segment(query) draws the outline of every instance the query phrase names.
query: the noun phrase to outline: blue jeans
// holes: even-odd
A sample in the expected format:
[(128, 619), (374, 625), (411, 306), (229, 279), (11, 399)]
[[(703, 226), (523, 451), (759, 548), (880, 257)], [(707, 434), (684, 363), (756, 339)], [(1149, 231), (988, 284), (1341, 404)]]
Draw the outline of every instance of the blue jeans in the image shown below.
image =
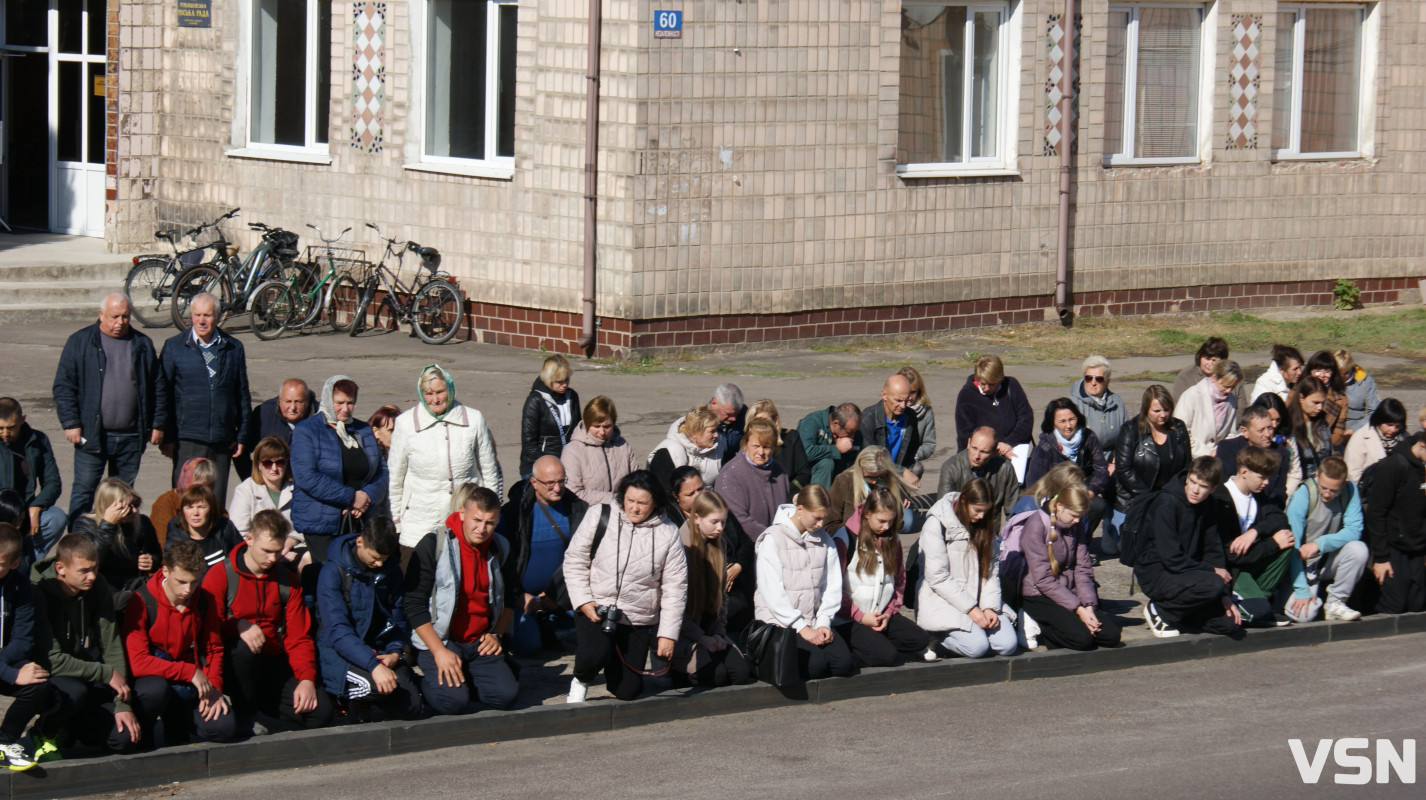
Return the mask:
[[(543, 644), (544, 640), (537, 614), (517, 611), (514, 616), (511, 628), (512, 649), (517, 655), (524, 656), (537, 655), (544, 649)], [(569, 634), (564, 638), (572, 638), (574, 629), (573, 619), (570, 612), (557, 612), (550, 616), (546, 625), (552, 626), (557, 638), (562, 634)]]
[(57, 507), (53, 506), (41, 510), (39, 530), (31, 533), (31, 545), (35, 550), (33, 557), (37, 560), (47, 553), (64, 533), (68, 520), (68, 515)]
[(72, 517), (92, 511), (94, 493), (107, 468), (109, 476), (120, 479), (132, 486), (138, 474), (145, 443), (141, 434), (119, 434), (101, 433), (98, 454), (88, 452), (77, 446), (74, 452), (74, 472), (68, 516)]
[(1106, 555), (1114, 555), (1119, 552), (1120, 530), (1126, 518), (1126, 513), (1112, 508), (1110, 512), (1103, 519), (1101, 538), (1101, 551)]

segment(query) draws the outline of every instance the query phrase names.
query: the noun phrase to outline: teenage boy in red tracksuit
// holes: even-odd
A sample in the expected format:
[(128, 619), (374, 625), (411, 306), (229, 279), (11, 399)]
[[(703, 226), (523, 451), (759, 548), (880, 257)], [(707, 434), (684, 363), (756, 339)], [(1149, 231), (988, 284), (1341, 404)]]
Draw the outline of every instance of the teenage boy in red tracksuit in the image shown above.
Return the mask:
[(126, 604), (120, 630), (133, 675), (136, 706), (144, 732), (154, 731), (156, 720), (163, 719), (165, 732), (163, 745), (187, 745), (194, 732), (203, 741), (230, 741), (235, 735), (236, 721), (222, 693), (223, 648), (219, 610), (199, 586), (206, 567), (203, 550), (197, 542), (185, 539), (169, 542), (162, 567)]
[(327, 725), (333, 713), (329, 696), (319, 688), (315, 645), (310, 633), (311, 623), (297, 578), (286, 566), (281, 557), (291, 526), (279, 512), (270, 510), (255, 514), (244, 543), (235, 548), (222, 565), (208, 569), (202, 587), (219, 609), (223, 622), (226, 682), (239, 715), (252, 719), (254, 732), (260, 734), (277, 727), (317, 728)]

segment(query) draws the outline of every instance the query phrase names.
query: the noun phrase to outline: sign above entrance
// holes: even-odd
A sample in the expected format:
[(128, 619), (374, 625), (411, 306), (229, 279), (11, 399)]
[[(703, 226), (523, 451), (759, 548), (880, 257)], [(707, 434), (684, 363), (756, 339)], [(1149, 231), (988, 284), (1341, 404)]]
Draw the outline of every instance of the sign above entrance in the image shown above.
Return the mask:
[(207, 28), (211, 27), (212, 0), (177, 0), (178, 21), (179, 27)]
[(654, 15), (654, 38), (682, 39), (682, 11), (672, 10), (655, 10)]

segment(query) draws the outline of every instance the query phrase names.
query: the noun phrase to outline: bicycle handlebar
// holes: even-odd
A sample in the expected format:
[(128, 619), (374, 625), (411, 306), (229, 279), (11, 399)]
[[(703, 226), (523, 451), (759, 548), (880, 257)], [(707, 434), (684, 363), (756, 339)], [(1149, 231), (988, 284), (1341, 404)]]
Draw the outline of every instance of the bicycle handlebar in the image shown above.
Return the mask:
[(240, 212), (241, 208), (233, 208), (228, 212), (218, 217), (211, 222), (207, 222), (188, 230), (184, 234), (187, 239), (196, 236), (205, 230), (211, 228), (217, 229), (218, 224), (225, 220), (232, 218)]
[(338, 241), (353, 229), (349, 226), (336, 236), (330, 239), (324, 236), (320, 228), (310, 223), (306, 225), (316, 232), (319, 239), (329, 245)]

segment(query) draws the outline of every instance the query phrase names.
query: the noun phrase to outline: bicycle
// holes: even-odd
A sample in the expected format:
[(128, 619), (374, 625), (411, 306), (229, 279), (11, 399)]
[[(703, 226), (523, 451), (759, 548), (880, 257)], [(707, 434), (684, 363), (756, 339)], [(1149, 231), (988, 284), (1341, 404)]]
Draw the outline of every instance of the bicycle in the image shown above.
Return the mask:
[(204, 259), (206, 251), (219, 247), (220, 243), (215, 241), (186, 250), (179, 250), (180, 239), (191, 239), (237, 214), (241, 209), (235, 208), (216, 219), (183, 232), (181, 236), (176, 232), (156, 231), (155, 238), (168, 244), (173, 249), (173, 254), (147, 254), (134, 257), (133, 266), (124, 281), (124, 293), (129, 298), (132, 316), (145, 326), (150, 328), (171, 327), (173, 323), (169, 306), (179, 275), (187, 269), (218, 257), (218, 253)]
[(308, 268), (296, 261), (298, 234), (256, 222), (249, 224), (249, 229), (262, 232), (262, 239), (256, 247), (240, 260), (235, 250), (219, 229), (217, 245), (221, 247), (218, 259), (188, 269), (180, 274), (175, 284), (170, 311), (173, 322), (181, 331), (190, 327), (188, 308), (193, 296), (205, 292), (217, 297), (216, 324), (221, 325), (230, 315), (245, 313), (256, 287), (266, 280), (278, 277), (289, 277), (304, 281)]
[(251, 329), (261, 340), (275, 339), (288, 329), (308, 327), (318, 320), (322, 308), (328, 308), (328, 321), (336, 332), (343, 332), (350, 323), (349, 318), (339, 315), (334, 309), (338, 297), (355, 296), (356, 283), (349, 272), (354, 268), (365, 268), (370, 266), (359, 249), (334, 247), (352, 228), (346, 228), (334, 238), (326, 238), (315, 225), (309, 225), (323, 242), (322, 246), (308, 246), (308, 274), (315, 276), (324, 258), (327, 270), (319, 278), (304, 286), (302, 276), (296, 275), (283, 279), (267, 280), (254, 290), (251, 306)]
[[(367, 226), (385, 243), (384, 253), (361, 287), (355, 304), (350, 310), (351, 318), (348, 335), (356, 336), (364, 330), (392, 330), (397, 324), (410, 323), (414, 333), (427, 343), (439, 345), (450, 340), (460, 328), (463, 316), (464, 298), (453, 278), (447, 273), (440, 271), (441, 255), (435, 248), (424, 247), (413, 241), (402, 242), (385, 236), (375, 224), (368, 222)], [(407, 252), (416, 254), (420, 261), (417, 275), (409, 287), (401, 281), (400, 274), (404, 257)], [(394, 257), (396, 264), (395, 270), (387, 268), (387, 262)], [(367, 328), (367, 318), (371, 314), (374, 324)], [(419, 275), (422, 268), (430, 273), (425, 276)], [(349, 309), (339, 308), (334, 313), (343, 313)], [(382, 288), (384, 292), (378, 300), (377, 294)]]

